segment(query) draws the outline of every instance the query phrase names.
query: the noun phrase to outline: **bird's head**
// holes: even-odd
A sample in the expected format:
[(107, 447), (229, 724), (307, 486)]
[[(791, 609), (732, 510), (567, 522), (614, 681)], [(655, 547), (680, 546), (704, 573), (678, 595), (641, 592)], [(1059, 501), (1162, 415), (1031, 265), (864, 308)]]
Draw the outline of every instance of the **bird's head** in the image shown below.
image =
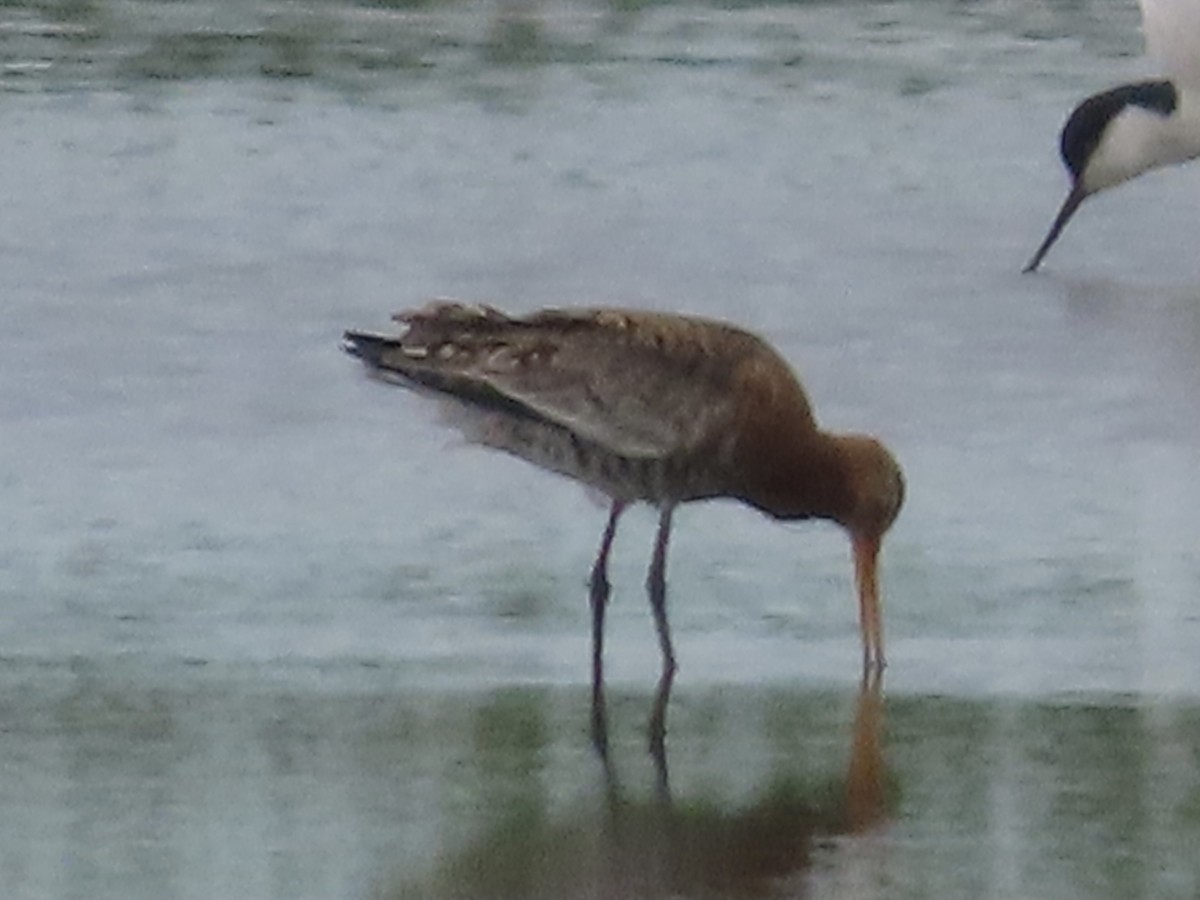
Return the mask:
[(849, 503), (837, 518), (850, 534), (854, 558), (856, 582), (859, 598), (864, 667), (882, 668), (884, 664), (882, 626), (878, 580), (878, 557), (883, 537), (897, 517), (905, 499), (905, 482), (902, 471), (891, 453), (876, 439), (863, 435), (844, 435), (837, 439), (846, 474)]
[(1071, 188), (1045, 238), (1023, 272), (1035, 271), (1083, 201), (1090, 195), (1112, 187), (1155, 167), (1179, 160), (1172, 141), (1164, 137), (1166, 124), (1178, 107), (1178, 91), (1170, 80), (1154, 80), (1123, 85), (1087, 98), (1074, 109), (1064, 125), (1060, 137), (1060, 153), (1071, 180)]
[(872, 536), (878, 541), (896, 519), (903, 504), (905, 495), (905, 482), (901, 468), (887, 448), (875, 438), (865, 435), (843, 435), (838, 438), (839, 452), (842, 458), (846, 479), (849, 503), (839, 518), (840, 523), (853, 535)]

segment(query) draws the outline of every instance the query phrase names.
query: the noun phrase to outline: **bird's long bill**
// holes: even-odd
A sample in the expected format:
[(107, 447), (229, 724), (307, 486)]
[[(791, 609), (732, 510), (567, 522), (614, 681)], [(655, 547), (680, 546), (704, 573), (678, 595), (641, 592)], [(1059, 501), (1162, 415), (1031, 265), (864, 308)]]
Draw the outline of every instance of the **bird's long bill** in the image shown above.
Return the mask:
[(1063, 203), (1044, 240), (1029, 262), (1022, 271), (1026, 273), (1035, 271), (1040, 265), (1044, 257), (1060, 235), (1065, 226), (1088, 195), (1077, 183), (1069, 193)]
[(881, 544), (881, 536), (877, 534), (853, 534), (852, 540), (855, 568), (855, 574), (860, 606), (860, 627), (863, 643), (864, 670), (871, 667), (882, 669), (885, 664), (883, 645), (882, 619), (878, 580), (878, 557)]

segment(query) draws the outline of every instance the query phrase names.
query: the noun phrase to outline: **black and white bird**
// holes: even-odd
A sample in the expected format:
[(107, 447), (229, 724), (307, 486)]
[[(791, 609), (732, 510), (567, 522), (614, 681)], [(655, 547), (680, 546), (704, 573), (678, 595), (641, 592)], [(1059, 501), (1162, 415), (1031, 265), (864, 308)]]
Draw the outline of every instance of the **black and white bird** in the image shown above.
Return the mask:
[(1060, 151), (1072, 183), (1068, 194), (1043, 241), (1023, 271), (1035, 271), (1085, 198), (1156, 168), (1180, 164), (1200, 155), (1200, 0), (1139, 0), (1148, 53), (1161, 62), (1167, 77), (1121, 85), (1085, 99), (1072, 112), (1061, 132)]

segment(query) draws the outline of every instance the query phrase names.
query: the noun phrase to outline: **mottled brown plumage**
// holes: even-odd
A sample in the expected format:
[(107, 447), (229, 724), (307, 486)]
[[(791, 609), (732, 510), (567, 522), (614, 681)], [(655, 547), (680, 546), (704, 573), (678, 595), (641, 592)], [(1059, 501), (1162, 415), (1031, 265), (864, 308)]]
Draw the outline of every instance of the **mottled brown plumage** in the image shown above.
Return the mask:
[(758, 337), (728, 324), (697, 318), (618, 309), (551, 309), (516, 318), (486, 306), (439, 302), (394, 316), (405, 328), (398, 336), (347, 331), (343, 345), (379, 377), (434, 394), (445, 401), (454, 423), (473, 441), (508, 452), (592, 486), (612, 498), (612, 510), (592, 576), (594, 677), (599, 682), (608, 552), (619, 515), (629, 502), (646, 501), (661, 509), (660, 528), (648, 583), (667, 674), (675, 669), (665, 614), (665, 559), (671, 512), (678, 502), (732, 496), (778, 519), (825, 518), (847, 528), (854, 546), (865, 663), (883, 666), (883, 648), (875, 564), (881, 540), (903, 503), (904, 486), (900, 469), (881, 443), (865, 435), (835, 435), (819, 430), (803, 388), (778, 354)]

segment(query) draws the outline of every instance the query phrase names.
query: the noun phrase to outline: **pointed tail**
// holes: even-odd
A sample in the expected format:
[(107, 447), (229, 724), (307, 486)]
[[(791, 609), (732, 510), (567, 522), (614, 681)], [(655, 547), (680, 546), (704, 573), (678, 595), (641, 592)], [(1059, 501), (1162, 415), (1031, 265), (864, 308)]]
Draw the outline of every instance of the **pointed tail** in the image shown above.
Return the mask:
[(343, 335), (340, 345), (342, 350), (352, 356), (362, 359), (364, 363), (372, 367), (380, 367), (386, 349), (398, 347), (399, 343), (398, 338), (375, 333), (347, 330)]

